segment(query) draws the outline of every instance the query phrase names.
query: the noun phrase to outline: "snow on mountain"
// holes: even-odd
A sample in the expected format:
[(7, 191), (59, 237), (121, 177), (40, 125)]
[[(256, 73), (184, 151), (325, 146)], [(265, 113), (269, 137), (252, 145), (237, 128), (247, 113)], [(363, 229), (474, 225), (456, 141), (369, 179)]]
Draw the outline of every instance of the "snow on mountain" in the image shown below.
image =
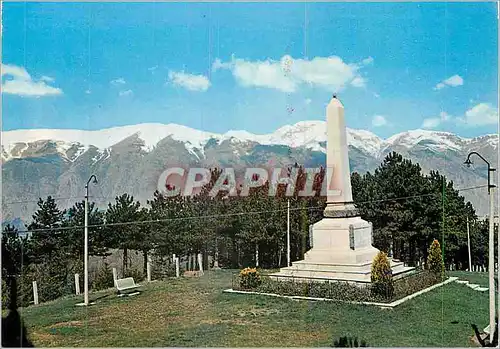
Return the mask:
[(409, 149), (419, 145), (436, 150), (442, 151), (447, 150), (453, 150), (458, 151), (466, 144), (470, 142), (470, 140), (466, 138), (462, 138), (458, 136), (448, 132), (434, 131), (417, 129), (397, 134), (384, 141), (383, 149), (396, 146), (401, 146)]
[[(203, 153), (204, 147), (210, 139), (215, 139), (221, 142), (227, 140), (234, 142), (254, 142), (264, 145), (284, 145), (292, 147), (305, 147), (313, 150), (326, 152), (322, 143), (326, 141), (326, 121), (301, 121), (293, 125), (286, 125), (269, 134), (255, 134), (241, 130), (232, 130), (222, 134), (202, 131), (176, 124), (165, 124), (153, 123), (116, 127), (93, 131), (81, 130), (39, 129), (6, 131), (2, 133), (2, 157), (7, 160), (14, 157), (19, 157), (29, 144), (37, 141), (50, 140), (54, 142), (58, 151), (72, 162), (92, 146), (96, 147), (100, 153), (92, 160), (97, 161), (109, 157), (112, 146), (131, 136), (136, 135), (144, 142), (144, 151), (150, 151), (162, 140), (168, 137), (185, 144), (186, 148), (194, 154)], [(450, 150), (459, 150), (469, 144), (486, 141), (493, 147), (498, 147), (498, 135), (492, 135), (470, 139), (462, 138), (451, 133), (423, 130), (413, 130), (397, 134), (387, 139), (383, 140), (371, 132), (364, 130), (347, 129), (347, 140), (350, 145), (374, 157), (378, 157), (384, 150), (390, 147), (400, 146), (410, 148), (420, 145), (437, 151)], [(70, 157), (67, 156), (69, 149), (73, 149)]]

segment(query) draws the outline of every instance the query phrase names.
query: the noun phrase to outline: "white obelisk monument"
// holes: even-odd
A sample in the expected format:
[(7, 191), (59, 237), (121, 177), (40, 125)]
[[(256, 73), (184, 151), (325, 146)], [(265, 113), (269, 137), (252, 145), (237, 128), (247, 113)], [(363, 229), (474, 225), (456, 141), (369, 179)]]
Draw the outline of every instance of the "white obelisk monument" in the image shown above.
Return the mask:
[[(372, 246), (372, 224), (364, 220), (359, 216), (352, 199), (347, 137), (344, 115), (344, 105), (334, 96), (326, 108), (327, 128), (326, 179), (327, 203), (324, 213), (324, 218), (312, 226), (312, 248), (305, 255), (304, 260), (293, 262), (292, 266), (283, 268), (277, 273), (273, 275), (279, 280), (285, 280), (289, 277), (296, 277), (295, 281), (306, 280), (332, 280), (347, 281), (357, 283), (366, 283), (371, 281), (371, 264), (379, 250)], [(404, 267), (402, 262), (391, 261), (393, 276), (398, 277), (414, 269), (409, 267)]]

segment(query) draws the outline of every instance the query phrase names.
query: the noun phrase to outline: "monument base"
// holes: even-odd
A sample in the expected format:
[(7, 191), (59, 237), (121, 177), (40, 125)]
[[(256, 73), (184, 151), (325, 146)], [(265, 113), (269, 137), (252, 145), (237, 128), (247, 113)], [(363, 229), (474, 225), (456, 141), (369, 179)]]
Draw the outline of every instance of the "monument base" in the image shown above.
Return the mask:
[[(293, 262), (291, 266), (280, 269), (281, 271), (270, 276), (277, 280), (314, 281), (341, 281), (359, 284), (366, 284), (371, 282), (371, 269), (372, 261), (380, 251), (372, 246), (372, 223), (362, 220), (360, 216), (344, 218), (324, 218), (312, 226), (312, 249), (305, 254), (304, 260)], [(403, 263), (390, 259), (394, 280), (415, 271), (413, 267), (405, 267)]]

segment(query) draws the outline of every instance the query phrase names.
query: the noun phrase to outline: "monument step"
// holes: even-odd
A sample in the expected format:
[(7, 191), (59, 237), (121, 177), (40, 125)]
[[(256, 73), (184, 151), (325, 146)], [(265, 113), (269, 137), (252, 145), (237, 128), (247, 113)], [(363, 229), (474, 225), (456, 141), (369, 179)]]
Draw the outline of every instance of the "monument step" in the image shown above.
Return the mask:
[[(350, 281), (356, 283), (371, 283), (371, 269), (366, 269), (362, 270), (356, 269), (347, 269), (341, 271), (338, 267), (330, 269), (331, 270), (307, 269), (307, 265), (303, 265), (303, 268), (296, 268), (290, 267), (282, 268), (279, 273), (271, 274), (270, 277), (280, 281), (295, 281), (300, 282), (314, 280), (312, 281), (317, 281), (321, 279), (333, 281)], [(402, 266), (393, 270), (393, 277), (396, 279), (407, 275), (415, 270), (415, 268)]]
[[(283, 269), (292, 270), (317, 271), (332, 272), (330, 271), (347, 272), (356, 272), (371, 273), (371, 262), (367, 262), (356, 264), (334, 263), (328, 263), (312, 262), (305, 260), (302, 261), (292, 262), (292, 266)], [(391, 268), (393, 272), (397, 272), (403, 268), (406, 268), (402, 262), (397, 263), (391, 263)]]

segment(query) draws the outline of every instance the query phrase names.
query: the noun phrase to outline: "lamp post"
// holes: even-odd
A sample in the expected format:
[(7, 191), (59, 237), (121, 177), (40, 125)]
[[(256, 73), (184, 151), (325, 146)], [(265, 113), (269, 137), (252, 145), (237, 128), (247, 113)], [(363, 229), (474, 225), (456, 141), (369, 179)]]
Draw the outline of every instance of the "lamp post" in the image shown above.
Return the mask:
[[(494, 264), (494, 219), (493, 215), (494, 197), (493, 191), (496, 186), (491, 183), (491, 173), (497, 169), (492, 168), (489, 162), (482, 156), (478, 153), (474, 151), (469, 153), (465, 162), (465, 163), (469, 168), (472, 163), (470, 159), (471, 155), (476, 155), (486, 163), (488, 168), (488, 184), (489, 206), (489, 261), (488, 265), (489, 277), (489, 292), (490, 314), (490, 330), (489, 332), (490, 342), (492, 341), (495, 330), (495, 286), (494, 279), (495, 275)], [(498, 247), (500, 247), (500, 239), (498, 239)], [(500, 311), (500, 297), (499, 299), (499, 313)], [(500, 268), (499, 266), (498, 274), (500, 275)]]
[(88, 287), (88, 202), (89, 184), (93, 178), (93, 183), (97, 185), (97, 179), (95, 175), (91, 175), (85, 186), (86, 193), (85, 196), (85, 212), (84, 235), (84, 305), (89, 306)]

